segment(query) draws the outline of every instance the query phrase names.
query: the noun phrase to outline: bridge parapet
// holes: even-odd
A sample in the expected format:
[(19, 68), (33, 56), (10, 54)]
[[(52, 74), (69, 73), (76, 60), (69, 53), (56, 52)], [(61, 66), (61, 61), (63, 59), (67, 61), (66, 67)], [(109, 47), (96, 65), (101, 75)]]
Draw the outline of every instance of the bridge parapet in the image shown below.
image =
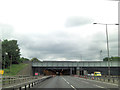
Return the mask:
[[(66, 62), (60, 61), (62, 62), (58, 61), (54, 62), (50, 61), (52, 62), (48, 61), (50, 62), (44, 61), (46, 62), (34, 62), (32, 63), (32, 67), (108, 67), (108, 62), (106, 61), (97, 61), (91, 62), (93, 61), (89, 62)], [(111, 61), (110, 63), (110, 67), (120, 67), (120, 63), (119, 65), (120, 62), (115, 61)]]

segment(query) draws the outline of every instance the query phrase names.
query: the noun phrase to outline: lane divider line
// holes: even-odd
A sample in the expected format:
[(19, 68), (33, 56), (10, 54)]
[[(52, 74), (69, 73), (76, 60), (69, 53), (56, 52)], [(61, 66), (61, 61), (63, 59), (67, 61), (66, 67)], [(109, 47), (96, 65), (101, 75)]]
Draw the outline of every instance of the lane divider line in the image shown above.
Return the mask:
[(73, 85), (69, 85), (75, 90), (77, 89), (73, 86)]
[(67, 80), (62, 77), (64, 79), (62, 80), (66, 80), (64, 81), (71, 86), (74, 90), (78, 90), (72, 85), (70, 85), (70, 84)]
[(100, 88), (104, 88), (104, 87), (96, 85), (93, 85), (99, 87)]
[(66, 83), (71, 84), (69, 82)]

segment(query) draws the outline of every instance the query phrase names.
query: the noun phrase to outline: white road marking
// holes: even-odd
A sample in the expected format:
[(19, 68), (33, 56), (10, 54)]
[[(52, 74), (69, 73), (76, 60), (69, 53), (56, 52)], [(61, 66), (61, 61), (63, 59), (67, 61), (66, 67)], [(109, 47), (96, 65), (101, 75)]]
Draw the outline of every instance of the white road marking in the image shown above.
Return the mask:
[(73, 86), (73, 85), (69, 85), (75, 90), (77, 89)]
[(96, 85), (93, 85), (99, 87), (100, 88), (104, 88), (104, 87)]
[(67, 80), (62, 77), (65, 81)]
[(62, 77), (65, 81), (68, 85), (70, 83), (65, 79)]
[(62, 77), (65, 81), (65, 82), (71, 86), (74, 90), (76, 90), (76, 88), (72, 85), (70, 85), (70, 84), (67, 80)]
[(68, 84), (70, 83), (68, 82), (67, 82)]

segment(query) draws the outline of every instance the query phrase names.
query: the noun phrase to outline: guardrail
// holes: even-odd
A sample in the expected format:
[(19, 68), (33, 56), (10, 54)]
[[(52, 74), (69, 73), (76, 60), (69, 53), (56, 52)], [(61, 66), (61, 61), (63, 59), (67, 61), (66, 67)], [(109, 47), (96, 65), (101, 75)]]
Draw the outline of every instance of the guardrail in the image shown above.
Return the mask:
[(6, 90), (8, 88), (12, 89), (16, 89), (21, 90), (23, 88), (25, 88), (25, 90), (28, 88), (30, 88), (39, 83), (47, 79), (53, 77), (51, 76), (37, 77), (35, 76), (33, 77), (19, 78), (13, 77), (9, 77), (5, 78), (7, 77), (3, 78), (2, 83), (3, 87), (2, 90)]
[(0, 75), (0, 82), (3, 83), (1, 82), (7, 79), (9, 80), (9, 79), (22, 78), (30, 77), (31, 76), (22, 75), (10, 76), (4, 76)]
[(5, 86), (9, 86), (13, 84), (16, 84), (21, 83), (35, 79), (37, 77), (12, 77), (8, 76), (6, 77), (2, 77), (2, 84), (5, 88)]
[(119, 82), (120, 77), (116, 76), (118, 77), (109, 77), (111, 78), (107, 77), (104, 77), (100, 76), (102, 77), (92, 76), (80, 76), (80, 78), (91, 79), (92, 80), (96, 80), (104, 82), (113, 83), (118, 84)]

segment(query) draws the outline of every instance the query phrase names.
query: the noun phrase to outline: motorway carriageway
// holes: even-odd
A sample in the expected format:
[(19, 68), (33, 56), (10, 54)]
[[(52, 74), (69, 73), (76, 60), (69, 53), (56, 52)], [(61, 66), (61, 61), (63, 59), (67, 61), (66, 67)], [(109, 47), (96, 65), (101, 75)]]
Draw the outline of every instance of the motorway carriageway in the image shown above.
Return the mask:
[(110, 88), (114, 89), (113, 90), (118, 90), (117, 87), (118, 89), (118, 85), (116, 84), (115, 84), (104, 82), (93, 80), (86, 79), (78, 77), (70, 76), (56, 76), (54, 77), (44, 81), (37, 85), (32, 88), (58, 88), (57, 90), (59, 89), (60, 90), (59, 88), (68, 88), (71, 90), (82, 90), (79, 88), (87, 88), (85, 89), (89, 90), (91, 87), (91, 90), (93, 90), (92, 88), (96, 88), (94, 90), (111, 90)]

